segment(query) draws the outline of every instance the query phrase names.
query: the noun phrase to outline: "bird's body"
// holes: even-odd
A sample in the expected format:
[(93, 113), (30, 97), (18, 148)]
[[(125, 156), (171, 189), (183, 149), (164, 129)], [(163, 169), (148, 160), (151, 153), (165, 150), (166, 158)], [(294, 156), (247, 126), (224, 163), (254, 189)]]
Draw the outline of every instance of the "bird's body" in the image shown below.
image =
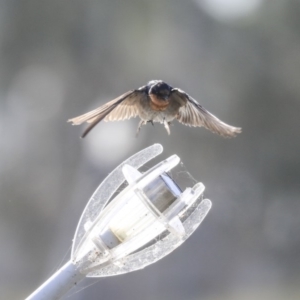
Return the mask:
[(147, 85), (143, 86), (138, 89), (126, 92), (126, 93), (94, 110), (82, 115), (69, 120), (74, 125), (78, 125), (84, 122), (91, 123), (82, 136), (83, 137), (98, 123), (102, 120), (107, 121), (113, 121), (129, 119), (133, 117), (139, 116), (141, 120), (138, 128), (137, 135), (142, 125), (148, 122), (158, 122), (163, 124), (170, 135), (169, 125), (175, 119), (184, 124), (190, 126), (204, 127), (217, 134), (227, 137), (232, 137), (241, 132), (241, 128), (231, 126), (223, 122), (203, 108), (200, 104), (186, 93), (178, 88), (174, 88), (160, 80), (151, 80)]

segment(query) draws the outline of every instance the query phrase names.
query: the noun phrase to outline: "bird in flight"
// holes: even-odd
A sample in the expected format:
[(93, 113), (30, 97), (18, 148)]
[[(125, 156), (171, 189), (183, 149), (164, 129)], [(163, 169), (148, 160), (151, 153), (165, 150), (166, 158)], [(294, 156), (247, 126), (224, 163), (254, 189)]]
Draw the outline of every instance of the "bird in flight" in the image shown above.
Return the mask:
[(148, 123), (158, 122), (162, 124), (170, 135), (170, 124), (175, 118), (181, 123), (188, 126), (199, 127), (203, 127), (224, 137), (234, 137), (241, 132), (241, 128), (232, 126), (225, 123), (212, 114), (203, 107), (194, 99), (182, 90), (178, 88), (174, 88), (160, 80), (151, 80), (146, 85), (134, 90), (129, 91), (99, 107), (91, 111), (77, 117), (67, 120), (74, 125), (79, 125), (85, 122), (90, 124), (85, 130), (81, 137), (83, 138), (101, 121), (114, 121), (130, 119), (137, 116), (141, 119), (139, 123), (136, 135), (137, 136), (142, 126)]

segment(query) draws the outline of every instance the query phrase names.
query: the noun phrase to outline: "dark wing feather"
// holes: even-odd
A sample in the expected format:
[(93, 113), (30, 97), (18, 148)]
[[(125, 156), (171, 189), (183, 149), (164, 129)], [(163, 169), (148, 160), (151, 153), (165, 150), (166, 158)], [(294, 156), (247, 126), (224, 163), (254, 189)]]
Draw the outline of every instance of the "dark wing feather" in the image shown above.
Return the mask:
[(241, 132), (241, 128), (231, 126), (225, 123), (209, 112), (204, 108), (195, 100), (183, 91), (179, 89), (173, 89), (172, 94), (173, 97), (177, 97), (179, 99), (176, 101), (180, 101), (186, 104), (180, 107), (177, 117), (178, 121), (185, 125), (192, 126), (204, 127), (207, 129), (224, 137), (234, 137)]
[(110, 101), (96, 109), (84, 114), (74, 118), (68, 120), (68, 122), (72, 122), (73, 125), (79, 125), (85, 122), (91, 123), (87, 128), (82, 135), (82, 138), (86, 136), (92, 128), (104, 119), (106, 121), (113, 121), (129, 119), (138, 115), (138, 111), (136, 103), (142, 99), (143, 95), (143, 90), (132, 90), (134, 91), (129, 91), (123, 94), (117, 98)]

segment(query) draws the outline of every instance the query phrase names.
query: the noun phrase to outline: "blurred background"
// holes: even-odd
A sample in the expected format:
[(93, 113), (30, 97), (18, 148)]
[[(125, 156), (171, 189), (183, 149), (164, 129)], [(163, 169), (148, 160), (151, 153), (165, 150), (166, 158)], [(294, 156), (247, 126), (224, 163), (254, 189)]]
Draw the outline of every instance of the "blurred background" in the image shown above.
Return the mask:
[[(300, 104), (300, 0), (180, 0), (74, 1), (2, 0), (0, 4), (0, 240), (0, 299), (23, 299), (49, 277), (61, 264), (69, 259), (69, 248), (81, 213), (92, 193), (109, 172), (129, 156), (154, 143), (161, 143), (165, 148), (160, 160), (176, 153), (180, 156), (187, 170), (206, 186), (206, 196), (213, 201), (213, 208), (201, 226), (183, 246), (159, 262), (143, 270), (111, 278), (105, 278), (87, 288), (93, 280), (85, 280), (80, 288), (73, 290), (67, 299), (173, 299), (208, 299), (300, 299), (300, 183), (299, 155), (300, 151), (299, 116)], [(201, 128), (189, 128), (175, 122), (169, 137), (163, 126), (158, 124), (143, 126), (138, 139), (134, 138), (138, 120), (110, 123), (101, 123), (83, 140), (79, 138), (85, 126), (71, 126), (66, 120), (95, 108), (127, 91), (142, 86), (150, 79), (162, 79), (174, 87), (180, 87), (201, 103), (207, 109), (229, 124), (243, 127), (243, 133), (234, 139), (223, 139)]]

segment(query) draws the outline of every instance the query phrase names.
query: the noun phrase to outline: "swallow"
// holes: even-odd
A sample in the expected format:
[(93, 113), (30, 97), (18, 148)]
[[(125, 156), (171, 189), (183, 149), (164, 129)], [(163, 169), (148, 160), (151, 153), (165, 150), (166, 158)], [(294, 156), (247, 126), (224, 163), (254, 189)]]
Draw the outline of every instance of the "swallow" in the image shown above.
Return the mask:
[(67, 120), (74, 125), (79, 125), (85, 122), (90, 124), (85, 130), (81, 137), (83, 138), (101, 121), (112, 121), (125, 120), (139, 116), (140, 120), (136, 134), (137, 136), (142, 126), (148, 123), (154, 124), (156, 122), (163, 124), (169, 135), (170, 133), (170, 124), (175, 118), (181, 123), (188, 126), (199, 127), (203, 127), (211, 131), (224, 137), (234, 137), (241, 132), (241, 128), (232, 126), (225, 123), (212, 114), (203, 107), (194, 99), (181, 89), (172, 87), (161, 80), (152, 80), (145, 85), (137, 89), (129, 91), (99, 107), (91, 111), (77, 117)]

